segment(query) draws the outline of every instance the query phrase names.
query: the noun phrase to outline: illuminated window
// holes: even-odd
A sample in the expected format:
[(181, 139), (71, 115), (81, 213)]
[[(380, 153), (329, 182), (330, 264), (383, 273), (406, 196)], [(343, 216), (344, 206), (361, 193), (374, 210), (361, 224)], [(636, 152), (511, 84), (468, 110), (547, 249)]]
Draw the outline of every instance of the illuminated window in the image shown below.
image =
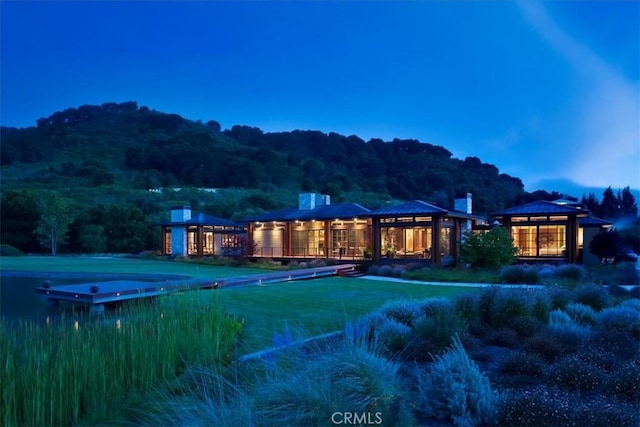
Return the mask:
[(165, 228), (164, 231), (164, 253), (167, 254), (171, 254), (172, 252), (172, 238), (171, 231), (169, 228)]
[(566, 225), (531, 225), (529, 226), (516, 226), (512, 227), (512, 235), (515, 245), (518, 249), (518, 256), (527, 257), (556, 257), (565, 256), (566, 250)]

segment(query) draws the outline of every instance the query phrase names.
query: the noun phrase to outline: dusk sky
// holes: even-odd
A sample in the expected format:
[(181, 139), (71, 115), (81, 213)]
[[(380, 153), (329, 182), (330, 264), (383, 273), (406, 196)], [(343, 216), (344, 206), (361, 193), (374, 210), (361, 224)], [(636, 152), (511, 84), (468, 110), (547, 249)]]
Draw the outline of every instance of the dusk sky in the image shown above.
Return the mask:
[(500, 171), (522, 179), (529, 192), (541, 188), (546, 180), (567, 179), (589, 187), (640, 188), (640, 1), (495, 2), (433, 1), (387, 2), (340, 1), (103, 2), (1, 1), (1, 125), (25, 127), (57, 111), (86, 104), (129, 101), (194, 120), (217, 120), (225, 129), (237, 124), (256, 126), (265, 131), (314, 130), (381, 139), (409, 138), (447, 147), (458, 159), (473, 155), (498, 167)]

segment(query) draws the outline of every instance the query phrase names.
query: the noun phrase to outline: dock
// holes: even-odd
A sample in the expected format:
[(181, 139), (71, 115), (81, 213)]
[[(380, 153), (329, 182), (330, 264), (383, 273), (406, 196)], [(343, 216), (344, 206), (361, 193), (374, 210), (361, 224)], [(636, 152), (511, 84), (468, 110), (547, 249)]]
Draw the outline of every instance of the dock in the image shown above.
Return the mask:
[(91, 313), (100, 313), (104, 311), (105, 305), (123, 301), (161, 296), (181, 292), (205, 289), (213, 289), (243, 286), (257, 286), (290, 281), (319, 278), (339, 275), (343, 276), (355, 270), (356, 264), (340, 264), (328, 266), (241, 276), (212, 279), (188, 279), (158, 282), (150, 282), (130, 280), (119, 280), (47, 287), (43, 286), (36, 288), (36, 293), (45, 296), (51, 305), (57, 305), (62, 301), (76, 303), (89, 304)]

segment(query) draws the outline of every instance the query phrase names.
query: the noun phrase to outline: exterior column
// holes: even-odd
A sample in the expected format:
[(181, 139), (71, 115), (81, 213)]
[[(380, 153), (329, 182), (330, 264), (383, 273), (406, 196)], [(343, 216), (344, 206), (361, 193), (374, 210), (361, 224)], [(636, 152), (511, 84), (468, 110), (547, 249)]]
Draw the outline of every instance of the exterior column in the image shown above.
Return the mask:
[(284, 234), (283, 238), (285, 247), (283, 250), (283, 255), (286, 256), (293, 256), (292, 227), (292, 223), (290, 222), (286, 222), (285, 225), (284, 230)]
[(442, 254), (441, 243), (440, 239), (441, 229), (441, 221), (443, 219), (439, 216), (434, 216), (432, 224), (432, 248), (431, 257), (432, 263), (437, 265), (441, 264), (442, 258)]
[(381, 235), (380, 218), (372, 218), (372, 233), (371, 237), (372, 259), (374, 264), (379, 264), (381, 256)]
[(568, 263), (576, 263), (578, 260), (578, 239), (577, 220), (577, 216), (569, 216), (566, 231), (566, 255)]
[(331, 222), (332, 221), (329, 220), (325, 221), (325, 225), (324, 230), (325, 230), (324, 239), (324, 246), (325, 258), (329, 258), (329, 255), (333, 248), (331, 248), (331, 240), (332, 242), (331, 235)]
[(200, 258), (203, 256), (203, 247), (204, 243), (203, 230), (203, 226), (199, 225), (197, 226), (196, 245), (197, 253), (197, 257)]

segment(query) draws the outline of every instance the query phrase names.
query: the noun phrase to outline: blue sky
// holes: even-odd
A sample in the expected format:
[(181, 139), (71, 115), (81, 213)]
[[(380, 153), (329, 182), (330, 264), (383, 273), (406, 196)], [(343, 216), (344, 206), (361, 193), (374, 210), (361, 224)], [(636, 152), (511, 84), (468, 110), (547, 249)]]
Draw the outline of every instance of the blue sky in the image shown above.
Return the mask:
[(36, 120), (68, 107), (134, 100), (153, 109), (197, 120), (218, 120), (224, 129), (240, 123), (269, 131), (312, 129), (370, 138), (411, 138), (446, 147), (457, 157), (475, 156), (495, 165), (503, 172), (521, 178), (529, 191), (554, 185), (555, 180), (570, 180), (587, 187), (640, 187), (640, 1), (497, 2), (433, 1), (380, 2), (350, 1), (265, 1), (175, 2), (119, 1), (109, 2), (1, 1), (1, 125), (18, 127), (33, 126)]

